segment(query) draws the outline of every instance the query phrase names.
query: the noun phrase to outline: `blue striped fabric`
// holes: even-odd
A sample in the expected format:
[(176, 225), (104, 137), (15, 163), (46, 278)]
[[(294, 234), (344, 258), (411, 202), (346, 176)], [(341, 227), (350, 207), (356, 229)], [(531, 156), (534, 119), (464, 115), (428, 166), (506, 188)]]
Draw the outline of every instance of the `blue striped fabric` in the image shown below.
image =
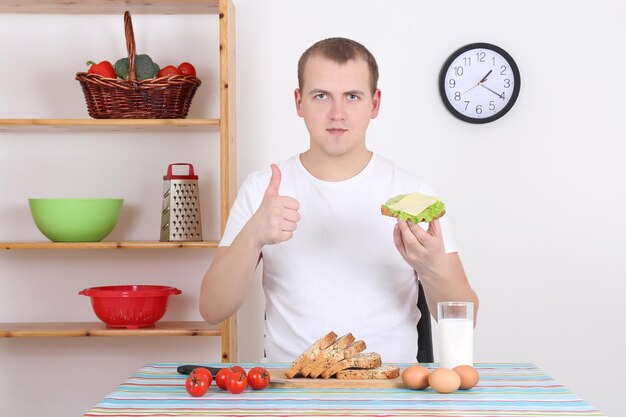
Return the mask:
[[(88, 412), (84, 416), (170, 416), (174, 417), (193, 416), (260, 416), (264, 415), (283, 416), (312, 416), (316, 415), (353, 416), (381, 415), (388, 416), (507, 417), (521, 416), (546, 417), (558, 416), (563, 417), (605, 416), (533, 365), (512, 363), (484, 363), (475, 365), (480, 374), (480, 383), (471, 390), (455, 392), (451, 394), (440, 394), (430, 389), (419, 391), (396, 388), (306, 388), (271, 387), (260, 391), (248, 389), (238, 396), (222, 391), (213, 383), (205, 397), (192, 397), (186, 393), (184, 384), (186, 376), (176, 373), (177, 363), (156, 363), (144, 366)], [(246, 370), (254, 366), (264, 366), (268, 368), (285, 368), (286, 364), (241, 364)], [(222, 366), (225, 364), (206, 364), (214, 366)], [(403, 368), (408, 364), (396, 364)]]

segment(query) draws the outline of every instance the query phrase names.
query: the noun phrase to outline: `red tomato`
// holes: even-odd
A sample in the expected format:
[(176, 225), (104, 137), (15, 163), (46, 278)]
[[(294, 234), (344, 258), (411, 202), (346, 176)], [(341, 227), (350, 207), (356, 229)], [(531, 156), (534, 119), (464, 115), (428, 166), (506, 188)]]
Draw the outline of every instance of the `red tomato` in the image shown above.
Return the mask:
[(247, 385), (247, 380), (245, 375), (239, 372), (232, 372), (228, 377), (226, 385), (229, 392), (233, 394), (239, 394), (244, 391)]
[(181, 75), (181, 72), (175, 67), (171, 65), (170, 65), (161, 69), (158, 73), (158, 77), (170, 76), (175, 75)]
[(196, 71), (193, 65), (187, 62), (182, 62), (178, 67), (178, 69), (182, 75), (189, 76), (187, 75), (196, 76)]
[(270, 377), (269, 372), (265, 369), (261, 367), (255, 367), (249, 371), (247, 379), (250, 386), (255, 390), (260, 390), (265, 388), (269, 385), (270, 381)]
[(236, 365), (229, 368), (234, 372), (239, 372), (243, 374), (245, 376), (247, 376), (247, 374), (243, 367), (239, 366), (240, 365)]
[(198, 397), (202, 396), (208, 391), (209, 383), (207, 377), (203, 375), (190, 375), (186, 380), (185, 386), (188, 393), (193, 396)]
[(231, 369), (227, 368), (222, 368), (217, 374), (215, 380), (217, 386), (222, 390), (227, 390), (227, 385), (226, 385), (228, 378), (232, 372)]
[(197, 367), (199, 368), (194, 368), (190, 374), (191, 375), (203, 375), (207, 377), (208, 381), (208, 385), (210, 386), (213, 379), (212, 375), (208, 369), (201, 367)]

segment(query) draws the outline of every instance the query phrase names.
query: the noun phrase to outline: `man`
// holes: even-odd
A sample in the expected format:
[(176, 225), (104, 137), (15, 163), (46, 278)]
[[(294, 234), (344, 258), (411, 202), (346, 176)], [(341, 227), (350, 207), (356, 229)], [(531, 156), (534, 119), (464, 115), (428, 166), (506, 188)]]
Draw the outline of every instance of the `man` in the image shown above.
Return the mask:
[(303, 118), (310, 136), (310, 146), (308, 150), (266, 170), (253, 173), (245, 181), (233, 206), (223, 238), (202, 284), (200, 304), (201, 313), (208, 323), (218, 323), (236, 312), (243, 303), (258, 263), (263, 258), (263, 285), (266, 301), (265, 350), (269, 362), (291, 362), (313, 342), (331, 330), (339, 334), (350, 332), (367, 343), (368, 350), (380, 353), (384, 362), (414, 362), (416, 357), (416, 324), (420, 316), (416, 304), (419, 278), (423, 285), (429, 306), (436, 315), (436, 303), (443, 300), (478, 301), (466, 278), (446, 216), (429, 223), (428, 228), (380, 215), (380, 205), (392, 196), (416, 191), (433, 195), (433, 190), (420, 179), (367, 149), (365, 137), (369, 121), (378, 115), (381, 98), (376, 61), (369, 51), (357, 42), (342, 38), (331, 38), (316, 43), (303, 54), (298, 65), (299, 88), (294, 91), (297, 114)]

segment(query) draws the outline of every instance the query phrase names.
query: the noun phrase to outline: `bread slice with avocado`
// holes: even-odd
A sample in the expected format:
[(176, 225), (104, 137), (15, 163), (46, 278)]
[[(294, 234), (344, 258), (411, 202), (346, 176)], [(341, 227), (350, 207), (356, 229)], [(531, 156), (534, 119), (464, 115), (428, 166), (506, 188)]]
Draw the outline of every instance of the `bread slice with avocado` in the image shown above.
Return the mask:
[(405, 221), (410, 221), (416, 224), (422, 222), (429, 222), (439, 218), (444, 215), (446, 209), (444, 204), (439, 198), (423, 194), (416, 192), (408, 194), (401, 194), (387, 200), (381, 207), (381, 213), (386, 216), (395, 217)]

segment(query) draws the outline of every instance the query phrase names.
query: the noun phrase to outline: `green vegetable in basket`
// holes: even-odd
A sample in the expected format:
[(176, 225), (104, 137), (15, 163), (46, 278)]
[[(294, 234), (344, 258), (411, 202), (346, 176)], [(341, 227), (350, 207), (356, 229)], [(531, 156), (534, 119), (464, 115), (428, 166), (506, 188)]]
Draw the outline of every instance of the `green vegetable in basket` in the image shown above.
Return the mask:
[[(158, 65), (152, 61), (149, 55), (145, 54), (135, 55), (135, 69), (137, 80), (143, 80), (156, 77), (160, 69)], [(114, 67), (116, 75), (120, 78), (127, 80), (129, 79), (129, 62), (128, 58), (121, 58), (116, 62)]]

